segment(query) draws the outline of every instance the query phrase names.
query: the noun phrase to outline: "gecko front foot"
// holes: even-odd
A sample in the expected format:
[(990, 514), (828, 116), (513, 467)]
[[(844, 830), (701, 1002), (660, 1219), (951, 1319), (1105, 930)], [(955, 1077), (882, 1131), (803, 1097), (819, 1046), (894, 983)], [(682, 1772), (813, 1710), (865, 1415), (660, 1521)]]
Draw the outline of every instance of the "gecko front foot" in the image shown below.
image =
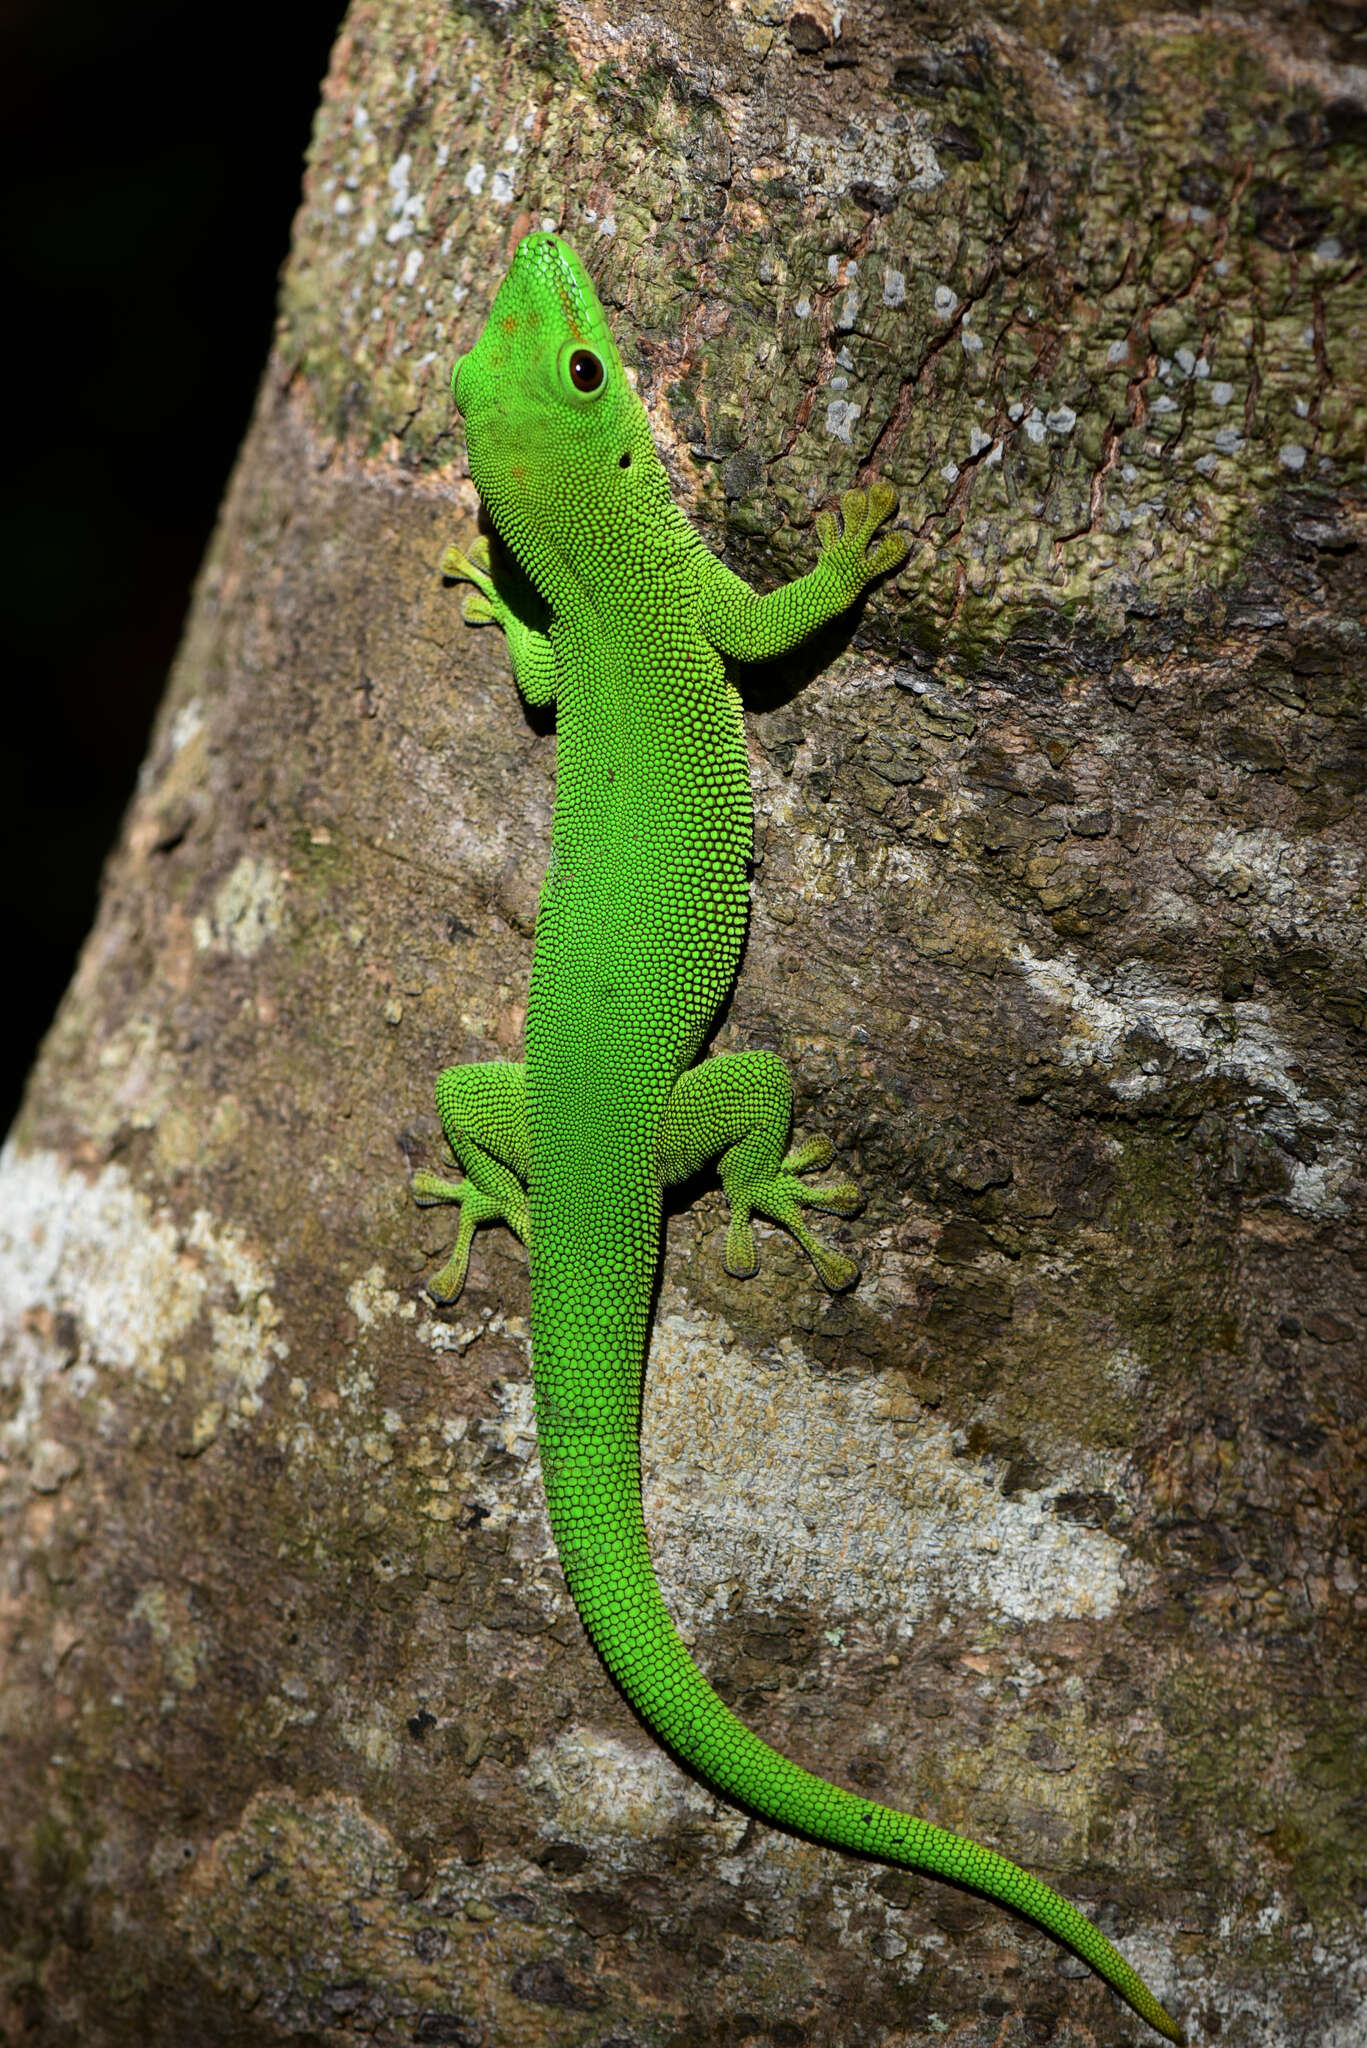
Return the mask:
[(839, 529), (833, 512), (825, 509), (818, 514), (815, 522), (823, 560), (839, 572), (855, 594), (866, 584), (896, 567), (907, 554), (908, 540), (904, 532), (894, 531), (876, 540), (877, 530), (897, 507), (897, 493), (890, 485), (878, 480), (865, 489), (845, 490), (840, 499), (841, 519)]
[(453, 544), (446, 549), (441, 560), (441, 574), (449, 580), (470, 582), (476, 588), (464, 599), (463, 616), (467, 624), (501, 623), (504, 607), (496, 592), (488, 540), (480, 534), (472, 542), (467, 552)]
[(723, 1183), (733, 1210), (723, 1259), (728, 1271), (737, 1277), (748, 1277), (756, 1271), (758, 1260), (751, 1219), (756, 1212), (786, 1227), (808, 1254), (825, 1286), (834, 1293), (846, 1290), (858, 1280), (860, 1269), (855, 1261), (822, 1243), (809, 1229), (801, 1214), (803, 1207), (844, 1216), (855, 1213), (863, 1201), (852, 1181), (807, 1185), (797, 1176), (826, 1167), (835, 1155), (830, 1139), (816, 1136), (789, 1152), (777, 1173), (746, 1188), (723, 1175)]
[(466, 551), (453, 544), (446, 549), (441, 560), (441, 573), (449, 580), (475, 585), (463, 600), (463, 618), (468, 625), (496, 624), (504, 631), (516, 681), (527, 701), (538, 706), (552, 702), (559, 680), (555, 654), (547, 633), (549, 618), (546, 606), (516, 561), (500, 552), (496, 558), (485, 535), (477, 535)]

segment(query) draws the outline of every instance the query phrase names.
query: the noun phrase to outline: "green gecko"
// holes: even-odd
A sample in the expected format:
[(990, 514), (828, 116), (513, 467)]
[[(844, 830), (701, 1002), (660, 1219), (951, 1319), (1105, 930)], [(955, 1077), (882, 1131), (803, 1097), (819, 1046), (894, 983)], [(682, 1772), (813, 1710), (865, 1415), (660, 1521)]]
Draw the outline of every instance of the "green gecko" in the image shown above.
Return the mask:
[(840, 517), (818, 515), (819, 559), (806, 575), (761, 597), (711, 553), (674, 501), (647, 422), (584, 266), (554, 233), (522, 239), (478, 341), (453, 369), (453, 393), (466, 425), (470, 474), (513, 563), (495, 566), (484, 543), (446, 553), (444, 573), (474, 585), (463, 616), (503, 628), (517, 684), (530, 704), (557, 703), (558, 762), (550, 860), (538, 903), (522, 1062), (448, 1067), (435, 1084), (440, 1117), (463, 1179), (414, 1174), (418, 1202), (460, 1204), (457, 1243), (430, 1290), (443, 1303), (460, 1293), (475, 1227), (500, 1219), (528, 1245), (536, 1425), (548, 1512), (565, 1578), (589, 1636), (625, 1697), (660, 1740), (720, 1792), (767, 1820), (819, 1841), (957, 1881), (1024, 1914), (1076, 1951), (1160, 2034), (1180, 2043), (1180, 2029), (1103, 1935), (1059, 1895), (991, 1849), (822, 1781), (763, 1742), (726, 1707), (695, 1666), (664, 1606), (650, 1560), (641, 1506), (638, 1423), (665, 1188), (715, 1160), (731, 1210), (724, 1262), (739, 1277), (755, 1272), (754, 1215), (785, 1225), (832, 1291), (853, 1285), (859, 1269), (809, 1230), (805, 1210), (851, 1214), (860, 1200), (851, 1183), (807, 1180), (834, 1157), (825, 1138), (787, 1149), (793, 1099), (786, 1067), (767, 1050), (697, 1057), (736, 970), (746, 926), (753, 818), (741, 703), (723, 660), (767, 661), (794, 648), (905, 558), (906, 537), (878, 531), (897, 506), (884, 483), (843, 493)]

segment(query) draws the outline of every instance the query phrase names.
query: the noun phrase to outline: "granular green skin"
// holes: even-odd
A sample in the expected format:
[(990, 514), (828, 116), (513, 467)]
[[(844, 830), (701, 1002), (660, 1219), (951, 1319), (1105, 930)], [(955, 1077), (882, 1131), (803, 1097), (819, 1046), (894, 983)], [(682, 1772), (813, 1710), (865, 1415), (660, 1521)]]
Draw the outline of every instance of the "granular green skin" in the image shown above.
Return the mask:
[(558, 703), (558, 776), (550, 863), (540, 896), (527, 1014), (525, 1062), (447, 1069), (437, 1083), (438, 1110), (464, 1180), (415, 1175), (418, 1200), (462, 1205), (457, 1245), (431, 1291), (448, 1301), (460, 1290), (476, 1224), (503, 1219), (528, 1243), (538, 1439), (549, 1514), (568, 1586), (595, 1646), (627, 1698), (660, 1738), (719, 1790), (767, 1818), (821, 1841), (950, 1878), (1015, 1908), (1071, 1945), (1159, 2033), (1179, 2042), (1179, 2028), (1106, 1939), (1065, 1900), (991, 1849), (833, 1786), (771, 1749), (726, 1708), (697, 1669), (665, 1609), (652, 1569), (641, 1508), (638, 1424), (664, 1189), (716, 1159), (732, 1210), (726, 1265), (740, 1276), (754, 1271), (753, 1212), (790, 1228), (832, 1290), (853, 1284), (858, 1269), (807, 1230), (804, 1206), (847, 1214), (859, 1200), (851, 1184), (811, 1185), (799, 1177), (832, 1157), (824, 1139), (787, 1152), (793, 1098), (787, 1071), (770, 1052), (720, 1055), (693, 1066), (737, 967), (745, 930), (752, 815), (741, 706), (722, 659), (769, 660), (798, 645), (904, 557), (901, 535), (876, 536), (896, 501), (886, 485), (844, 494), (842, 527), (823, 513), (816, 568), (762, 598), (712, 556), (677, 507), (590, 280), (564, 242), (543, 232), (523, 239), (481, 336), (452, 378), (467, 430), (471, 475), (518, 567), (493, 569), (487, 551), (448, 555), (447, 572), (475, 583), (466, 618), (503, 626), (519, 685), (532, 703)]

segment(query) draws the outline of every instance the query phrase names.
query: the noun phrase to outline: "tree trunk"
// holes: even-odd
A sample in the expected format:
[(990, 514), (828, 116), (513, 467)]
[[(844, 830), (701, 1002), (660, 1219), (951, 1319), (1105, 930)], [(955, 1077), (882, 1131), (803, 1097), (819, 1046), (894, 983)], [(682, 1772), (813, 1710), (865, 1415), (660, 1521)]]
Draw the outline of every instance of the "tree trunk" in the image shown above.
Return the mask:
[(355, 0), (324, 93), (271, 362), (97, 922), (3, 1162), (5, 1666), (0, 1898), (7, 2039), (57, 2044), (441, 2042), (586, 2048), (1138, 2041), (1142, 2027), (1045, 1937), (985, 1903), (752, 1825), (683, 1774), (637, 1725), (589, 1651), (554, 1563), (533, 1455), (523, 1254), (488, 1231), (454, 1310), (422, 1297), (450, 1218), (409, 1204), (403, 1153), (439, 1159), (430, 1084), (443, 1063), (517, 1055), (555, 762), (546, 721), (520, 707), (499, 635), (469, 631), (437, 564), (477, 518), (447, 381), (521, 232), (558, 224), (598, 276), (681, 496), (716, 546), (764, 587), (811, 564), (818, 505), (874, 472), (896, 482), (914, 542), (906, 571), (801, 665), (748, 679), (759, 856), (749, 948), (718, 1046), (774, 1045), (798, 1074), (800, 1123), (831, 1132), (870, 1198), (848, 1233), (866, 1277), (832, 1301), (777, 1232), (752, 1283), (723, 1273), (721, 1198), (708, 1187), (670, 1213), (644, 1428), (652, 1541), (667, 1599), (717, 1688), (800, 1761), (1007, 1851), (1093, 1912), (1196, 2034), (1230, 2048), (1364, 2039), (1363, 1163), (1363, 357), (1361, 9), (1345, 1), (1155, 16), (1136, 6), (784, 4), (628, 12)]

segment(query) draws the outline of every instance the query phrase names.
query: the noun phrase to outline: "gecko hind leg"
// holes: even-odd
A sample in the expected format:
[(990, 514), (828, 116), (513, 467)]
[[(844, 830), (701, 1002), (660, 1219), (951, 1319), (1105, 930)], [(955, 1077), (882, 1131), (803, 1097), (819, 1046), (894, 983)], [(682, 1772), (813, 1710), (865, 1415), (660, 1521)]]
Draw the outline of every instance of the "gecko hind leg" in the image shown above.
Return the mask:
[(804, 1208), (849, 1216), (861, 1206), (861, 1196), (851, 1181), (809, 1185), (799, 1176), (829, 1164), (835, 1153), (829, 1138), (815, 1137), (791, 1150), (786, 1149), (792, 1114), (792, 1090), (787, 1070), (773, 1053), (755, 1051), (715, 1056), (681, 1075), (672, 1092), (661, 1128), (662, 1165), (667, 1183), (683, 1179), (709, 1160), (720, 1157), (720, 1177), (732, 1211), (724, 1258), (727, 1270), (741, 1278), (753, 1274), (758, 1261), (751, 1218), (758, 1213), (784, 1226), (806, 1251), (826, 1288), (842, 1292), (860, 1277), (856, 1262), (818, 1240), (803, 1218)]
[(474, 1230), (486, 1221), (506, 1222), (525, 1244), (530, 1230), (525, 1182), (529, 1164), (523, 1063), (490, 1062), (444, 1069), (436, 1081), (436, 1101), (448, 1144), (465, 1178), (455, 1181), (419, 1168), (409, 1178), (414, 1199), (423, 1207), (456, 1202), (460, 1209), (456, 1241), (446, 1262), (427, 1284), (427, 1292), (442, 1306), (456, 1300), (464, 1284)]

